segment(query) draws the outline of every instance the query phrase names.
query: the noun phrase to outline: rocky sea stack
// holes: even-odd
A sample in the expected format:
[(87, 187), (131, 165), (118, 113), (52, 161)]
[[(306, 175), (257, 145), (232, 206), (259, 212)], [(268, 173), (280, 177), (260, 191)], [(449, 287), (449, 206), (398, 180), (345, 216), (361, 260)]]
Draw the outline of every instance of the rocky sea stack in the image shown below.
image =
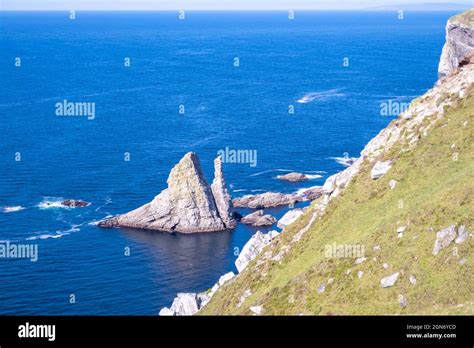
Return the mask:
[(233, 228), (237, 225), (233, 217), (231, 198), (227, 190), (222, 171), (222, 160), (218, 157), (215, 161), (215, 178), (211, 187), (204, 177), (198, 157), (194, 152), (188, 152), (171, 171), (167, 181), (168, 188), (164, 190), (150, 202), (130, 212), (99, 222), (99, 227), (126, 227), (155, 230), (170, 232), (191, 233), (220, 231)]

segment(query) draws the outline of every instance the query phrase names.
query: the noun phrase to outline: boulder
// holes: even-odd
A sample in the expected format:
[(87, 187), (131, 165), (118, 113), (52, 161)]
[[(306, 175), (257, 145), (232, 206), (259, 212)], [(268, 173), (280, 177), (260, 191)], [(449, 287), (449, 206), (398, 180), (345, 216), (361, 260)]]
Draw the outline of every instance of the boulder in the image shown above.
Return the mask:
[(235, 277), (235, 276), (234, 272), (229, 272), (220, 277), (218, 281), (219, 287), (223, 287), (222, 286), (233, 278)]
[(253, 315), (261, 315), (261, 314), (263, 310), (263, 306), (259, 305), (261, 306), (251, 306), (250, 309), (251, 312), (255, 314)]
[(166, 307), (165, 307), (161, 309), (159, 313), (159, 316), (174, 316), (175, 314), (172, 310)]
[(379, 178), (386, 174), (391, 167), (393, 162), (389, 161), (377, 161), (375, 165), (373, 167), (371, 171), (371, 178), (374, 180)]
[(278, 222), (277, 226), (282, 229), (297, 220), (300, 216), (304, 214), (304, 213), (303, 209), (297, 208), (296, 209), (290, 210), (286, 213), (283, 216)]
[(200, 309), (198, 298), (196, 293), (178, 293), (171, 306), (170, 311), (174, 313), (174, 315), (182, 316), (191, 315), (195, 314)]
[[(222, 176), (221, 161), (217, 160), (215, 164), (216, 179), (212, 190), (205, 179), (197, 155), (189, 151), (172, 170), (167, 181), (169, 187), (164, 190), (149, 203), (128, 213), (98, 222), (100, 227), (128, 227), (144, 229), (186, 233), (221, 231), (236, 225), (232, 216), (230, 199)], [(217, 205), (214, 193), (217, 198)]]
[(293, 182), (298, 182), (308, 180), (308, 177), (302, 173), (293, 172), (283, 175), (281, 175), (277, 177), (278, 179)]
[(397, 272), (385, 278), (381, 279), (381, 284), (382, 288), (390, 287), (394, 285), (398, 278), (399, 274), (399, 272)]
[(451, 244), (451, 242), (455, 240), (456, 236), (456, 232), (455, 225), (452, 225), (436, 233), (436, 238), (432, 253), (433, 255), (437, 255), (441, 250), (447, 247)]
[(264, 234), (259, 231), (257, 231), (244, 246), (241, 251), (235, 263), (237, 269), (240, 274), (252, 260), (256, 258), (258, 254), (262, 251), (264, 247), (270, 243), (278, 234), (272, 233)]
[(274, 224), (277, 220), (272, 216), (268, 214), (264, 215), (264, 214), (263, 210), (258, 210), (254, 212), (243, 217), (240, 221), (241, 223), (253, 226), (269, 226)]

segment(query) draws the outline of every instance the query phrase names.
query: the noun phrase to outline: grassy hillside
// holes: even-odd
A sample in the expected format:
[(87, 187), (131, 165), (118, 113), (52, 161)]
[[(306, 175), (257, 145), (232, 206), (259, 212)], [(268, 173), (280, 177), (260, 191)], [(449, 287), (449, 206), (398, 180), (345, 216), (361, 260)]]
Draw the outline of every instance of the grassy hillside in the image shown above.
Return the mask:
[[(252, 314), (250, 306), (263, 306), (263, 315), (287, 315), (310, 314), (324, 315), (341, 314), (474, 314), (474, 240), (471, 235), (465, 242), (459, 245), (454, 242), (436, 256), (432, 254), (437, 232), (453, 224), (466, 226), (469, 234), (474, 233), (474, 93), (472, 85), (464, 98), (447, 94), (441, 98), (451, 98), (452, 106), (446, 108), (443, 117), (430, 117), (423, 121), (412, 135), (419, 138), (415, 146), (409, 146), (411, 136), (405, 134), (400, 141), (379, 156), (378, 160), (390, 159), (394, 161), (393, 167), (380, 179), (372, 180), (369, 173), (374, 164), (365, 159), (360, 171), (341, 194), (332, 200), (325, 211), (310, 227), (299, 242), (292, 242), (293, 237), (309, 223), (318, 202), (314, 202), (304, 216), (288, 227), (233, 282), (217, 293), (211, 301), (199, 314)], [(344, 258), (326, 257), (325, 247), (334, 243), (341, 245), (364, 245), (366, 261), (356, 265), (354, 257)], [(379, 280), (400, 271), (398, 280), (393, 287), (382, 288)], [(271, 259), (283, 249), (289, 250), (280, 262)], [(239, 300), (247, 288), (253, 293), (238, 307)], [(408, 226), (401, 239), (397, 235), (397, 226)], [(388, 184), (393, 179), (398, 182), (393, 191)], [(430, 122), (429, 133), (423, 135), (423, 129)], [(417, 284), (412, 284), (409, 279), (414, 274)], [(324, 283), (324, 292), (317, 292)], [(393, 122), (404, 122), (399, 118)], [(422, 97), (412, 103), (419, 103)]]

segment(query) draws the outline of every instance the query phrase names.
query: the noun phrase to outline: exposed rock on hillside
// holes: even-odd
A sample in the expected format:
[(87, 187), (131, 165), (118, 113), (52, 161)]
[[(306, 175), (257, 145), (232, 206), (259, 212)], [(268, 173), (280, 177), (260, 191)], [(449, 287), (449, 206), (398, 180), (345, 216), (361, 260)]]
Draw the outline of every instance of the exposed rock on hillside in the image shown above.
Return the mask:
[(164, 190), (150, 202), (135, 210), (100, 222), (99, 227), (127, 227), (185, 233), (220, 231), (229, 228), (235, 227), (235, 222), (232, 217), (230, 196), (228, 195), (222, 173), (221, 162), (218, 158), (215, 162), (215, 170), (216, 176), (212, 189), (205, 180), (197, 155), (189, 151), (172, 170), (167, 181), (169, 187)]
[(239, 273), (243, 271), (252, 260), (256, 258), (258, 254), (262, 251), (264, 247), (270, 243), (275, 237), (279, 235), (277, 231), (272, 231), (266, 234), (264, 234), (259, 231), (257, 231), (252, 237), (245, 245), (242, 249), (235, 263), (237, 269)]
[(278, 225), (276, 225), (280, 228), (283, 228), (297, 220), (304, 212), (304, 210), (299, 208), (288, 211), (288, 212), (283, 215), (283, 217), (279, 220), (278, 221)]
[(460, 14), (449, 19), (446, 28), (446, 42), (443, 48), (442, 54), (439, 65), (438, 72), (440, 79), (445, 77), (452, 73), (465, 59), (467, 57), (474, 54), (474, 11), (470, 10)]

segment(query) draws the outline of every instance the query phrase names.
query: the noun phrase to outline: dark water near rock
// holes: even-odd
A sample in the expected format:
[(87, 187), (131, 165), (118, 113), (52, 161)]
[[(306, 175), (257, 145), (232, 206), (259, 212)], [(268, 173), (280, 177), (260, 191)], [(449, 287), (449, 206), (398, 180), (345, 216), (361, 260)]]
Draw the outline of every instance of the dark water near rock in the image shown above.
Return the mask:
[[(256, 229), (240, 225), (234, 232), (182, 235), (122, 229), (100, 229), (90, 223), (111, 214), (123, 213), (148, 202), (165, 187), (169, 170), (189, 150), (198, 152), (209, 182), (212, 178), (212, 161), (219, 149), (257, 150), (257, 166), (251, 167), (248, 163), (224, 164), (226, 179), (234, 196), (271, 190), (285, 192), (322, 184), (327, 176), (344, 168), (332, 157), (356, 156), (366, 143), (394, 117), (380, 117), (380, 104), (389, 100), (407, 102), (432, 86), (436, 79), (437, 64), (444, 40), (444, 25), (451, 12), (407, 13), (401, 22), (394, 13), (298, 12), (295, 21), (288, 21), (286, 13), (188, 13), (185, 21), (178, 21), (176, 13), (77, 13), (76, 20), (70, 21), (67, 13), (0, 13), (0, 76), (2, 81), (0, 99), (0, 206), (23, 206), (24, 210), (0, 213), (0, 240), (39, 244), (38, 262), (21, 259), (0, 259), (0, 314), (155, 314), (181, 291), (200, 291), (211, 287), (221, 274), (234, 269), (235, 249), (243, 246)], [(95, 103), (95, 119), (55, 116), (55, 103), (64, 101)], [(40, 208), (44, 200), (54, 202), (62, 198), (84, 199), (93, 203), (89, 207), (72, 209)], [(305, 183), (283, 183), (274, 177), (292, 169), (316, 176)], [(286, 209), (268, 210), (279, 218)], [(131, 67), (124, 67), (124, 57), (131, 57)], [(15, 57), (21, 57), (21, 68), (15, 67)], [(70, 293), (76, 296), (76, 304), (69, 304)], [(349, 67), (343, 67), (343, 57), (349, 57)], [(185, 115), (179, 115), (179, 105), (185, 105)], [(288, 114), (288, 105), (296, 107), (293, 115)], [(240, 58), (240, 67), (234, 67), (234, 57)], [(130, 161), (123, 161), (125, 152), (130, 153)], [(309, 103), (297, 103), (306, 95)], [(21, 154), (21, 161), (15, 161), (15, 153)], [(123, 256), (127, 246), (132, 254)]]

